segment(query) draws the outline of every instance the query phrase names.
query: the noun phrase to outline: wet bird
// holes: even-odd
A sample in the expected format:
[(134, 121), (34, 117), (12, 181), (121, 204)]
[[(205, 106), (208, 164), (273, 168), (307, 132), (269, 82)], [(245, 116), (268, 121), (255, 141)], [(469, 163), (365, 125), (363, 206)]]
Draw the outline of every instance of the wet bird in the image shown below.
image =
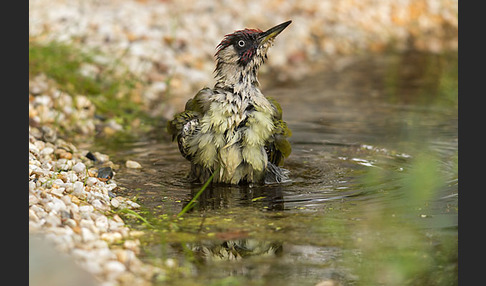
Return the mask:
[(205, 87), (186, 103), (184, 111), (175, 115), (174, 119), (168, 122), (167, 129), (172, 136), (173, 141), (177, 140), (181, 155), (191, 162), (191, 170), (188, 176), (194, 181), (204, 183), (213, 175), (213, 182), (233, 184), (248, 183), (277, 183), (289, 181), (288, 170), (282, 168), (284, 160), (291, 152), (291, 146), (287, 139), (292, 133), (282, 118), (282, 108), (274, 99), (264, 96), (260, 90), (257, 75), (259, 68), (267, 58), (267, 52), (274, 40), (292, 21), (287, 21), (265, 31), (245, 28), (226, 35), (216, 48), (216, 83), (214, 88)]

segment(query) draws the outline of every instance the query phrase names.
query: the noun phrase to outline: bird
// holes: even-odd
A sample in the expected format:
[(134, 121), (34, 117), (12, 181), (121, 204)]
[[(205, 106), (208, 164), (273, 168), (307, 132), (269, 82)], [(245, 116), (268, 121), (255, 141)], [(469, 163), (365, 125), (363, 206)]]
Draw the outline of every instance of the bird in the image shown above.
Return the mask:
[(188, 177), (192, 182), (205, 183), (211, 178), (214, 183), (235, 185), (242, 184), (269, 184), (290, 182), (289, 170), (283, 168), (284, 160), (291, 154), (291, 147), (288, 138), (293, 134), (282, 117), (282, 108), (274, 98), (264, 96), (259, 88), (260, 84), (257, 77), (259, 68), (266, 60), (269, 47), (273, 46), (274, 39), (293, 21), (289, 20), (265, 31), (247, 28), (226, 35), (216, 47), (215, 84), (213, 88), (204, 87), (186, 102), (184, 111), (176, 114), (173, 119), (167, 122), (167, 131), (177, 143), (182, 156), (192, 164)]

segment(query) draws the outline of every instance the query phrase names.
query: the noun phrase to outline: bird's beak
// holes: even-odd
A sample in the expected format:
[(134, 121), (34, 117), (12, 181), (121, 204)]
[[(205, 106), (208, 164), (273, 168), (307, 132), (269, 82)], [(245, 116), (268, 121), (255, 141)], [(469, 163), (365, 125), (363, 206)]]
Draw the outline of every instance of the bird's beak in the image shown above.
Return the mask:
[(261, 45), (272, 39), (273, 39), (287, 27), (292, 21), (290, 20), (271, 28), (264, 32), (261, 32), (258, 37), (260, 44)]

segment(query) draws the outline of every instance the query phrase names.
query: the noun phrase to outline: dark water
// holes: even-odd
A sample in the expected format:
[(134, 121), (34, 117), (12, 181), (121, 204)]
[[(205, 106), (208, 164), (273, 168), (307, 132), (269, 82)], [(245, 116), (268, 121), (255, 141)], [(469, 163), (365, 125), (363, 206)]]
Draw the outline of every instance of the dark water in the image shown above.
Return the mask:
[[(284, 166), (291, 171), (292, 182), (280, 185), (256, 186), (212, 186), (203, 193), (194, 209), (175, 222), (173, 218), (202, 186), (189, 184), (184, 178), (190, 164), (181, 157), (175, 143), (170, 142), (165, 130), (142, 135), (136, 139), (99, 143), (98, 148), (122, 166), (114, 177), (122, 189), (118, 192), (136, 198), (143, 207), (141, 213), (156, 225), (155, 230), (134, 219), (130, 221), (133, 227), (146, 230), (149, 235), (142, 239), (144, 260), (168, 269), (168, 275), (155, 281), (172, 285), (313, 285), (325, 281), (351, 285), (457, 285), (457, 240), (458, 188), (457, 165), (458, 132), (457, 97), (457, 56), (411, 53), (339, 59), (305, 80), (272, 86), (262, 81), (264, 95), (275, 97), (282, 105), (284, 117), (293, 133), (291, 140), (293, 151)], [(125, 169), (124, 162), (129, 159), (138, 161), (144, 167), (140, 170)]]

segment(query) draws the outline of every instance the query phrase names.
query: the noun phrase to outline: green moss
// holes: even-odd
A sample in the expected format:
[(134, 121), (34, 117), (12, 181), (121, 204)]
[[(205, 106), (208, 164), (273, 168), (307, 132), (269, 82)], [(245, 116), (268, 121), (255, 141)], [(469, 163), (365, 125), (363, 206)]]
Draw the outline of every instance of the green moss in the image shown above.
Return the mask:
[[(44, 74), (57, 83), (59, 89), (73, 96), (75, 101), (77, 95), (85, 95), (95, 104), (97, 115), (106, 118), (111, 118), (123, 126), (125, 131), (132, 131), (131, 123), (137, 118), (144, 123), (148, 123), (152, 120), (137, 101), (137, 87), (143, 87), (144, 83), (138, 79), (125, 68), (121, 64), (117, 59), (111, 59), (110, 63), (100, 63), (96, 61), (97, 57), (110, 58), (97, 51), (85, 51), (72, 44), (53, 42), (42, 44), (35, 42), (29, 42), (29, 79), (39, 74)], [(91, 65), (96, 71), (91, 74), (82, 73), (82, 68)], [(139, 124), (143, 127), (151, 124)]]

